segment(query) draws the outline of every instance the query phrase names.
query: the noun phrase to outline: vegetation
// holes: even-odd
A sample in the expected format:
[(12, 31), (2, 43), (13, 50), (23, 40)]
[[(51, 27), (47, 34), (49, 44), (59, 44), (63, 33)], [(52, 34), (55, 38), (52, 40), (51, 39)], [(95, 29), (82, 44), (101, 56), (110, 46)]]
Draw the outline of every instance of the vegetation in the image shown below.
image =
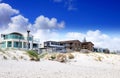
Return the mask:
[(56, 59), (56, 54), (52, 54), (51, 57), (52, 60)]
[(39, 61), (40, 60), (39, 55), (36, 51), (31, 50), (27, 51), (27, 52), (31, 59), (29, 60)]
[(70, 53), (43, 53), (45, 54), (41, 54), (40, 57), (45, 58), (45, 59), (54, 61), (65, 62), (68, 60), (66, 59), (74, 59), (74, 55)]
[(103, 59), (103, 57), (99, 56), (94, 59), (97, 61), (102, 61)]
[(22, 59), (25, 57), (21, 56), (18, 58)]
[(14, 57), (12, 59), (14, 60), (18, 60), (16, 56), (12, 56)]
[(67, 53), (68, 59), (74, 59), (74, 55), (70, 53), (68, 55)]
[(3, 59), (7, 60), (7, 57), (5, 56), (3, 56)]
[(56, 58), (56, 53), (48, 53), (50, 54), (47, 53), (44, 58), (48, 60), (55, 60)]
[(56, 60), (60, 62), (66, 62), (67, 60), (67, 58), (65, 54), (60, 53), (56, 55)]

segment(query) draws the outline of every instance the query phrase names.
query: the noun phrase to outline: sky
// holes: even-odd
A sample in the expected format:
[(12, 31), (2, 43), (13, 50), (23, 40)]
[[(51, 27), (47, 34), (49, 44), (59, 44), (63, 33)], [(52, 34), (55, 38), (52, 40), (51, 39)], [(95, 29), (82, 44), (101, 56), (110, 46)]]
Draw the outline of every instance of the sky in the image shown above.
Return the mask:
[(0, 33), (6, 33), (13, 32), (18, 31), (16, 32), (26, 33), (26, 29), (27, 31), (29, 29), (31, 32), (31, 34), (34, 34), (34, 38), (36, 38), (40, 39), (41, 42), (49, 40), (58, 40), (56, 41), (64, 40), (68, 40), (77, 39), (81, 41), (81, 43), (85, 36), (86, 37), (87, 41), (90, 41), (94, 43), (96, 48), (97, 47), (108, 48), (111, 50), (120, 50), (120, 34), (119, 36), (120, 30), (119, 32), (120, 26), (120, 1), (118, 0), (70, 0), (29, 0), (31, 1), (23, 0), (0, 0)]

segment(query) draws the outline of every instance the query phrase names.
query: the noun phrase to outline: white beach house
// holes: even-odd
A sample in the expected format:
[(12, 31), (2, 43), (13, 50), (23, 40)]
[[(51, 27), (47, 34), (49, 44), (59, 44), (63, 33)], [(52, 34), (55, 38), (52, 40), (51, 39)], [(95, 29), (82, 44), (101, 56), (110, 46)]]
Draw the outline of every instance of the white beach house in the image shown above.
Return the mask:
[[(26, 36), (25, 36), (22, 34), (18, 32), (11, 32), (13, 33), (5, 34), (1, 34), (1, 41), (0, 39), (1, 46), (0, 47), (3, 48), (13, 48), (26, 49), (35, 49), (39, 48), (39, 41), (34, 40), (33, 37), (34, 36), (29, 36), (29, 38)], [(29, 41), (28, 42), (28, 40), (29, 40)]]

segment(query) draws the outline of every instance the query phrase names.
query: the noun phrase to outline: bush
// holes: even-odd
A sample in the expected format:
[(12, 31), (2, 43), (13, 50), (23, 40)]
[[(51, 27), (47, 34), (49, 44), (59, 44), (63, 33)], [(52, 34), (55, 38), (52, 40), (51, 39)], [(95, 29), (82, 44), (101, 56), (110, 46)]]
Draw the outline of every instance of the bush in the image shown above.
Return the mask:
[(94, 59), (97, 61), (102, 61), (103, 59), (103, 57), (99, 56)]
[(52, 55), (51, 56), (52, 61), (53, 60), (56, 59), (56, 55), (54, 54)]
[(18, 60), (17, 57), (13, 56), (12, 59), (13, 60)]
[(22, 59), (25, 57), (21, 56), (18, 58)]
[(62, 53), (56, 55), (56, 60), (60, 62), (66, 62), (66, 55), (64, 54), (60, 54)]
[(39, 55), (36, 51), (31, 50), (27, 51), (27, 52), (31, 59), (29, 60), (39, 61), (40, 60)]
[(56, 58), (56, 53), (53, 53), (45, 55), (45, 57), (44, 58), (48, 60), (55, 60)]
[(67, 53), (68, 59), (74, 59), (74, 55), (70, 53), (68, 55)]
[(3, 56), (3, 59), (7, 60), (7, 57), (5, 56)]

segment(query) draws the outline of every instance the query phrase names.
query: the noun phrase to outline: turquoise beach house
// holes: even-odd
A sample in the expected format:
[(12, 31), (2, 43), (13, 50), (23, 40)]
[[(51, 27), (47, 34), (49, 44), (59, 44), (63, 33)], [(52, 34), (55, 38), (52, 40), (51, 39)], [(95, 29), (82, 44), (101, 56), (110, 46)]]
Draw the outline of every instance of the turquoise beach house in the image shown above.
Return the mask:
[[(1, 43), (1, 48), (20, 48), (20, 49), (26, 49), (29, 48), (29, 49), (37, 49), (39, 47), (39, 41), (37, 41), (33, 39), (33, 36), (29, 36), (29, 38), (24, 36), (23, 34), (17, 32), (13, 32), (8, 34), (1, 34), (1, 41), (0, 42)], [(28, 39), (29, 39), (29, 42), (28, 42)], [(29, 44), (28, 44), (29, 43)]]

